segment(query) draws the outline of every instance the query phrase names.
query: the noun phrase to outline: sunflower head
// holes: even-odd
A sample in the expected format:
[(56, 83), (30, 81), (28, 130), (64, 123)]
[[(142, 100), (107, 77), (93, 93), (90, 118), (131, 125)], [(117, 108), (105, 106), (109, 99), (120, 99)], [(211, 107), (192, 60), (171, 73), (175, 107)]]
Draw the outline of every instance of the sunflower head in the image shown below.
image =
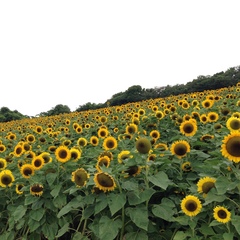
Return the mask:
[(23, 177), (26, 178), (30, 178), (33, 174), (34, 176), (34, 166), (31, 164), (25, 163), (27, 164), (23, 164), (20, 168), (20, 171)]
[(180, 131), (183, 135), (187, 136), (191, 136), (195, 135), (195, 134), (197, 131), (197, 125), (194, 121), (188, 120), (183, 122), (182, 122), (180, 126)]
[(80, 168), (76, 170), (77, 171), (72, 172), (72, 176), (71, 181), (75, 183), (77, 187), (82, 187), (86, 185), (87, 181), (88, 180), (90, 176), (85, 170), (86, 169)]
[(232, 132), (239, 132), (240, 130), (240, 118), (235, 117), (231, 117), (227, 120), (226, 125), (226, 127)]
[(187, 153), (190, 152), (190, 146), (188, 142), (184, 140), (178, 140), (180, 141), (175, 141), (171, 146), (170, 150), (172, 154), (178, 156), (176, 157), (181, 158), (185, 156), (186, 156)]
[(181, 202), (181, 208), (184, 213), (188, 216), (192, 217), (197, 215), (201, 210), (202, 209), (202, 205), (199, 199), (195, 196), (191, 195), (187, 195)]
[(107, 173), (103, 172), (99, 172), (97, 173), (96, 173), (94, 177), (94, 181), (96, 185), (97, 188), (105, 192), (109, 191), (113, 191), (115, 189), (116, 185), (116, 184), (112, 176)]
[(203, 193), (204, 195), (205, 197), (209, 191), (216, 186), (215, 185), (216, 180), (214, 178), (208, 177), (204, 177), (200, 179), (197, 183), (198, 191), (199, 193)]
[(39, 197), (40, 196), (43, 194), (43, 185), (36, 183), (37, 184), (32, 184), (34, 185), (30, 186), (30, 193), (31, 195)]
[(118, 144), (117, 145), (117, 140), (113, 137), (111, 136), (109, 136), (105, 138), (103, 142), (103, 147), (106, 151), (115, 149), (116, 148)]
[(150, 140), (148, 138), (144, 138), (143, 137), (139, 138), (136, 142), (136, 148), (139, 153), (144, 154), (149, 153), (149, 150), (150, 152), (152, 146)]
[(4, 170), (0, 172), (0, 186), (5, 188), (6, 187), (10, 187), (15, 180), (15, 179), (11, 171), (9, 170)]
[(231, 219), (231, 214), (225, 207), (221, 206), (216, 206), (213, 211), (213, 215), (214, 219), (218, 221), (218, 222), (225, 223), (229, 222)]
[(66, 146), (59, 146), (55, 151), (55, 153), (56, 159), (60, 162), (64, 163), (70, 160), (71, 156), (71, 153), (68, 147)]

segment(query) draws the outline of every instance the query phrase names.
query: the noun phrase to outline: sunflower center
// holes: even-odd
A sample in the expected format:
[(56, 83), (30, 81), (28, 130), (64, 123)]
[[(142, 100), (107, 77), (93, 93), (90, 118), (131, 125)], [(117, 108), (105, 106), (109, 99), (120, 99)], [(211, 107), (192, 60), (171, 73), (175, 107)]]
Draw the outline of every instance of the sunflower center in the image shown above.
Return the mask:
[(10, 176), (6, 174), (4, 174), (1, 179), (1, 182), (5, 185), (9, 185), (12, 181), (12, 180), (11, 176)]
[(106, 145), (107, 145), (108, 148), (113, 148), (114, 146), (114, 142), (111, 140), (109, 140)]
[(227, 141), (226, 145), (226, 149), (229, 154), (235, 157), (240, 157), (240, 137), (238, 136), (231, 138)]
[(114, 183), (113, 182), (113, 181), (110, 177), (103, 173), (104, 174), (99, 174), (97, 177), (97, 179), (100, 185), (104, 187), (112, 187)]
[(232, 120), (230, 123), (230, 125), (231, 129), (236, 130), (240, 129), (240, 121), (238, 120)]
[(40, 185), (35, 185), (31, 187), (32, 192), (37, 193), (39, 193), (43, 191), (43, 187)]
[(207, 182), (202, 185), (202, 189), (203, 193), (207, 194), (211, 189), (215, 186), (213, 182)]
[(183, 129), (185, 133), (191, 133), (194, 129), (192, 124), (188, 123), (184, 125)]
[(38, 159), (34, 161), (34, 166), (36, 167), (40, 167), (42, 164), (41, 160)]
[(77, 172), (75, 175), (74, 179), (76, 184), (80, 186), (84, 186), (85, 182), (87, 179), (87, 175), (83, 172)]
[(222, 219), (225, 219), (227, 217), (227, 213), (223, 210), (219, 210), (217, 213), (218, 217)]
[(59, 150), (59, 157), (65, 159), (67, 156), (67, 152), (65, 150), (61, 150), (60, 152)]
[(28, 176), (32, 174), (32, 169), (28, 168), (26, 168), (23, 173), (25, 176)]
[(196, 202), (192, 200), (189, 200), (187, 201), (185, 206), (188, 211), (190, 212), (194, 212), (197, 208), (197, 203)]
[(175, 149), (174, 150), (177, 155), (182, 156), (186, 154), (187, 148), (185, 145), (180, 143), (181, 144), (176, 145)]
[(127, 172), (129, 175), (133, 175), (137, 173), (138, 171), (138, 166), (132, 166), (127, 169), (129, 170), (126, 170), (126, 174)]
[(21, 154), (22, 150), (22, 148), (20, 147), (16, 149), (16, 154), (19, 154), (17, 155)]

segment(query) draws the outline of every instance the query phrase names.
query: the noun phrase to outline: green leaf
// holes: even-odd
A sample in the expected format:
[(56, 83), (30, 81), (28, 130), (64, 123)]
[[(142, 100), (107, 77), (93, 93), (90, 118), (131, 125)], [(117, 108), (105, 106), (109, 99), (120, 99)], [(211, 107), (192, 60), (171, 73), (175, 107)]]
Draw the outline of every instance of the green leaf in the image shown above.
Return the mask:
[(62, 186), (60, 185), (56, 185), (58, 186), (54, 186), (54, 189), (49, 193), (53, 196), (52, 197), (56, 198), (58, 195), (60, 191)]
[(138, 227), (143, 229), (147, 231), (148, 227), (149, 220), (148, 217), (148, 211), (146, 206), (144, 205), (138, 205), (137, 207), (133, 208), (127, 208), (126, 210), (126, 214), (130, 216), (131, 219)]
[(111, 219), (106, 216), (102, 216), (99, 222), (99, 237), (100, 239), (109, 240), (115, 239), (116, 235), (117, 237), (118, 232), (122, 225), (120, 220), (118, 219), (115, 221)]
[(36, 221), (40, 221), (44, 215), (45, 213), (45, 209), (43, 208), (42, 208), (35, 210), (31, 210), (29, 214), (31, 216), (29, 217)]
[(72, 210), (72, 206), (69, 204), (68, 204), (62, 208), (57, 215), (58, 219), (59, 218), (68, 213)]
[(209, 235), (215, 235), (215, 233), (212, 228), (212, 226), (211, 228), (208, 224), (204, 223), (203, 223), (200, 229), (200, 231), (205, 237)]
[(29, 225), (30, 232), (33, 232), (41, 225), (39, 221), (34, 220), (30, 218), (28, 222), (28, 227)]
[(49, 186), (51, 187), (56, 179), (58, 175), (56, 174), (58, 173), (49, 173), (46, 175), (46, 179), (47, 181)]
[(82, 235), (82, 233), (78, 232), (76, 232), (73, 236), (72, 240), (89, 240), (89, 238), (87, 237)]
[(215, 186), (219, 195), (222, 195), (226, 193), (228, 189), (228, 187), (230, 183), (227, 178), (223, 177), (218, 177), (215, 183)]
[(91, 205), (88, 206), (88, 207), (83, 210), (82, 217), (84, 219), (82, 220), (87, 219), (92, 215), (94, 214), (94, 207)]
[(148, 240), (148, 237), (146, 232), (141, 230), (137, 232), (131, 232), (126, 234), (125, 237), (126, 240), (133, 240), (131, 239), (138, 240)]
[(187, 237), (191, 236), (188, 232), (178, 231), (175, 235), (173, 239), (174, 240), (180, 240), (187, 239)]
[(240, 216), (234, 216), (231, 221), (232, 224), (235, 228), (239, 235), (240, 235)]
[(155, 185), (162, 188), (162, 189), (166, 190), (169, 185), (173, 183), (168, 179), (168, 178), (167, 174), (161, 171), (156, 174), (152, 176), (149, 176), (149, 181), (153, 183)]
[(56, 236), (57, 238), (60, 237), (66, 233), (69, 229), (69, 223), (66, 223), (60, 230), (59, 228), (58, 234)]
[(125, 181), (127, 182), (123, 182), (122, 185), (122, 189), (129, 191), (138, 189), (138, 187), (139, 187), (137, 183), (130, 181)]
[(27, 207), (22, 205), (21, 205), (17, 207), (13, 214), (13, 217), (16, 222), (20, 220), (25, 214), (27, 210)]
[(60, 209), (61, 208), (66, 205), (67, 200), (66, 199), (66, 195), (62, 194), (58, 194), (60, 195), (56, 195), (58, 196), (54, 198), (53, 201), (54, 206)]
[(154, 205), (152, 211), (152, 212), (155, 216), (170, 222), (174, 220), (173, 219), (174, 212), (172, 208), (167, 206), (158, 205)]
[(150, 188), (151, 189), (146, 189), (142, 192), (139, 193), (135, 191), (132, 191), (128, 192), (128, 201), (130, 205), (137, 205), (150, 199), (151, 197), (155, 192), (155, 190), (154, 190)]
[(189, 217), (185, 215), (181, 216), (179, 216), (174, 218), (174, 220), (180, 224), (180, 225), (187, 226), (189, 225)]
[(58, 230), (58, 226), (57, 223), (53, 222), (55, 223), (48, 224), (50, 223), (45, 223), (42, 227), (42, 231), (44, 235), (47, 239), (54, 240)]
[(214, 193), (214, 190), (215, 190), (216, 193), (216, 190), (214, 189), (211, 189), (208, 193), (205, 199), (205, 203), (204, 201), (203, 206), (205, 206), (212, 202), (223, 202), (226, 198), (226, 196), (224, 195), (218, 195)]
[(100, 212), (107, 207), (108, 204), (106, 199), (101, 199), (101, 200), (95, 203), (94, 212), (96, 214)]
[(40, 199), (38, 197), (31, 195), (27, 195), (25, 198), (24, 205), (29, 205), (38, 201)]
[(232, 233), (224, 233), (223, 235), (223, 239), (226, 240), (233, 240), (234, 234)]
[(112, 216), (124, 206), (126, 202), (126, 197), (125, 193), (121, 193), (117, 194), (112, 193), (110, 194), (109, 194), (107, 198), (108, 202), (108, 207), (109, 205), (110, 211)]

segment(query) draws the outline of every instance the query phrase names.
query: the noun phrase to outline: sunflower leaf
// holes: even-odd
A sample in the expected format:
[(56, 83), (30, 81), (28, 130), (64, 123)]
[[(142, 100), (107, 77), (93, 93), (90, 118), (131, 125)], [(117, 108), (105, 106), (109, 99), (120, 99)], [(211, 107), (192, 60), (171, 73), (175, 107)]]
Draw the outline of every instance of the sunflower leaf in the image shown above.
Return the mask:
[(148, 240), (148, 237), (146, 232), (141, 230), (140, 231), (127, 233), (125, 236), (126, 239), (130, 239), (141, 240)]
[(15, 221), (19, 221), (25, 214), (27, 210), (27, 207), (22, 205), (21, 205), (17, 207), (13, 214), (14, 219)]
[(239, 235), (240, 235), (240, 216), (234, 216), (231, 221), (232, 224), (235, 228)]
[(165, 173), (161, 171), (156, 174), (152, 176), (149, 176), (149, 181), (153, 183), (155, 185), (162, 188), (162, 189), (166, 190), (168, 186), (172, 183), (169, 179), (166, 173)]
[(126, 195), (124, 193), (120, 193), (116, 195), (117, 194), (112, 193), (110, 195), (109, 193), (107, 200), (108, 198), (108, 205), (110, 209), (111, 213), (112, 216), (124, 206), (126, 202)]

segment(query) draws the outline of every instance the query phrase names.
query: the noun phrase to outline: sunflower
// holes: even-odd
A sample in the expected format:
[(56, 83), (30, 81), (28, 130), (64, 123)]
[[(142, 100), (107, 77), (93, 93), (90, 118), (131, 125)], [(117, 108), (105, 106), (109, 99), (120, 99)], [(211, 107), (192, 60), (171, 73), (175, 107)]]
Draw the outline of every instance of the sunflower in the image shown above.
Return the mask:
[(0, 158), (0, 170), (2, 170), (6, 168), (7, 164), (7, 163), (6, 159), (2, 158)]
[(200, 193), (204, 193), (203, 194), (205, 198), (207, 194), (213, 187), (214, 189), (215, 185), (216, 179), (209, 177), (204, 177), (200, 179), (197, 183), (198, 192)]
[(6, 187), (10, 187), (15, 180), (15, 179), (11, 171), (9, 170), (4, 170), (0, 172), (0, 186), (5, 188)]
[(42, 195), (43, 193), (43, 185), (39, 184), (32, 184), (34, 185), (30, 186), (30, 194), (34, 196), (38, 196), (38, 197)]
[(51, 162), (52, 162), (52, 158), (50, 154), (51, 153), (45, 152), (43, 152), (39, 155), (44, 159), (44, 162), (45, 164)]
[(84, 138), (82, 137), (77, 140), (77, 144), (82, 147), (85, 147), (87, 144), (87, 140)]
[(216, 206), (213, 211), (213, 215), (214, 219), (218, 221), (218, 222), (225, 223), (229, 222), (231, 219), (231, 213), (224, 207), (220, 206)]
[(207, 99), (201, 102), (201, 103), (203, 107), (208, 109), (212, 107), (214, 103), (214, 101), (209, 99)]
[(210, 122), (216, 122), (219, 118), (219, 117), (218, 113), (214, 112), (209, 112), (207, 115), (209, 123)]
[(56, 149), (55, 153), (56, 159), (60, 162), (64, 163), (70, 160), (71, 158), (71, 153), (68, 147), (66, 146), (60, 146)]
[(94, 175), (94, 181), (96, 185), (96, 187), (105, 192), (109, 191), (113, 191), (115, 189), (116, 185), (116, 184), (112, 176), (107, 173), (103, 172), (99, 172)]
[(185, 156), (186, 156), (187, 153), (190, 152), (190, 146), (188, 142), (184, 140), (178, 140), (180, 141), (175, 141), (171, 146), (170, 150), (172, 154), (178, 156), (176, 157), (181, 158)]
[(87, 181), (88, 180), (90, 176), (85, 170), (86, 169), (80, 168), (75, 171), (73, 172), (72, 173), (71, 181), (75, 183), (77, 187), (82, 187), (86, 185)]
[(0, 146), (0, 153), (2, 153), (6, 150), (6, 146), (1, 143)]
[(231, 117), (227, 120), (226, 125), (226, 126), (231, 132), (235, 132), (240, 131), (240, 118), (235, 117)]
[(162, 119), (164, 118), (165, 114), (161, 111), (156, 111), (155, 115), (157, 119), (161, 120)]
[(43, 157), (41, 155), (37, 155), (39, 156), (36, 156), (33, 158), (31, 163), (34, 168), (34, 170), (40, 170), (43, 166), (45, 162), (44, 161)]
[(43, 130), (42, 126), (36, 126), (35, 128), (35, 132), (39, 134), (40, 134), (44, 131)]
[(195, 196), (191, 195), (187, 195), (181, 202), (181, 208), (184, 213), (188, 216), (192, 217), (195, 216), (201, 211), (202, 207), (201, 201)]
[(109, 167), (111, 159), (110, 161), (110, 158), (108, 156), (104, 156), (99, 158), (98, 159), (96, 166), (96, 168), (99, 172), (103, 171), (101, 169), (102, 166)]
[(136, 142), (136, 148), (139, 153), (144, 154), (149, 153), (150, 150), (152, 146), (151, 147), (151, 143), (149, 139), (148, 138), (144, 138), (143, 137), (139, 138)]
[(185, 121), (180, 124), (180, 131), (183, 135), (188, 136), (194, 136), (196, 134), (197, 130), (197, 125), (194, 121), (190, 120), (186, 121)]
[(138, 126), (136, 124), (132, 123), (130, 123), (130, 124), (126, 126), (125, 131), (127, 134), (131, 134), (131, 135), (136, 133), (138, 130)]
[(192, 170), (191, 163), (188, 161), (184, 163), (181, 165), (181, 167), (184, 172), (188, 172)]
[(116, 148), (118, 144), (116, 139), (114, 137), (110, 136), (109, 136), (105, 138), (103, 142), (103, 148), (108, 151), (108, 150), (112, 150)]
[(23, 164), (20, 168), (20, 171), (23, 177), (26, 178), (30, 178), (33, 174), (34, 176), (34, 166), (31, 164), (25, 163), (27, 164)]
[(200, 115), (200, 122), (204, 124), (206, 124), (208, 122), (208, 118), (207, 114), (204, 113)]
[(109, 151), (105, 151), (101, 153), (100, 153), (98, 157), (99, 158), (103, 157), (104, 156), (108, 156), (111, 161), (113, 160), (113, 153)]
[(72, 147), (70, 150), (71, 156), (71, 160), (72, 158), (74, 162), (75, 162), (80, 159), (81, 155), (81, 151), (75, 147)]
[(14, 149), (14, 156), (19, 157), (24, 153), (24, 149), (22, 145), (18, 144), (17, 144)]
[(93, 146), (97, 146), (99, 143), (99, 138), (96, 136), (91, 136), (90, 138), (90, 142), (92, 145)]
[(149, 135), (153, 138), (155, 139), (159, 139), (160, 137), (160, 132), (157, 130), (152, 130)]
[(206, 134), (205, 134), (201, 136), (200, 139), (201, 141), (208, 142), (214, 138), (214, 135)]
[(28, 134), (26, 137), (27, 142), (31, 143), (35, 142), (35, 136), (32, 134)]
[(108, 136), (109, 134), (108, 130), (102, 127), (98, 130), (98, 132), (97, 133), (99, 138), (104, 138)]
[(118, 155), (118, 162), (121, 163), (126, 159), (134, 157), (131, 155), (131, 152), (127, 150), (122, 150)]
[(221, 152), (223, 156), (236, 163), (239, 163), (240, 161), (240, 132), (234, 132), (230, 134), (229, 135), (224, 137), (223, 143), (221, 146)]
[(137, 166), (129, 166), (131, 167), (127, 167), (129, 168), (123, 172), (127, 174), (128, 175), (124, 177), (135, 176), (139, 174), (140, 174), (141, 170), (141, 167)]
[(22, 188), (25, 186), (22, 184), (17, 184), (15, 189), (16, 193), (20, 195), (23, 194)]

